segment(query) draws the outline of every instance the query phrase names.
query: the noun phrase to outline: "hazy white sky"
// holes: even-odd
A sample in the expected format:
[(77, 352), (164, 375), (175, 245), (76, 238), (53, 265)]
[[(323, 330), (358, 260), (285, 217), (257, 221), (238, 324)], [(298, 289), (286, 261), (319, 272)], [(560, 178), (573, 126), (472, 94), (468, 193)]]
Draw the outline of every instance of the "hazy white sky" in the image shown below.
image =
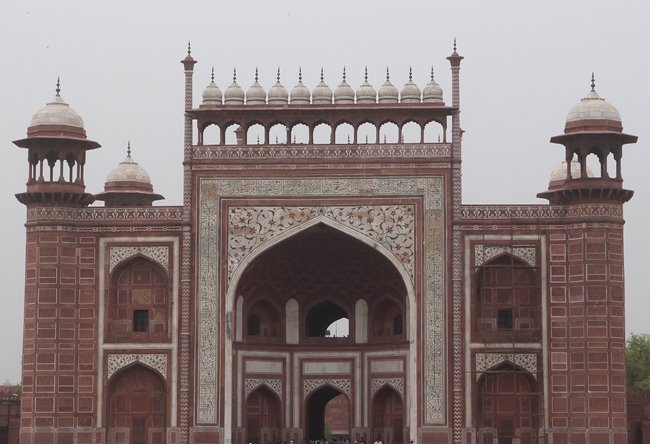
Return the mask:
[(88, 137), (104, 146), (89, 154), (86, 169), (87, 192), (101, 192), (106, 174), (125, 157), (127, 139), (131, 141), (134, 157), (150, 174), (156, 191), (168, 198), (162, 204), (180, 205), (182, 180), (183, 74), (181, 63), (189, 39), (197, 61), (194, 94), (196, 104), (214, 66), (216, 83), (225, 91), (236, 65), (239, 84), (246, 90), (253, 81), (255, 67), (259, 67), (261, 84), (268, 90), (274, 83), (277, 66), (282, 68), (282, 83), (289, 89), (296, 83), (298, 67), (302, 66), (304, 83), (312, 89), (317, 83), (321, 65), (331, 89), (340, 83), (342, 66), (346, 65), (348, 82), (356, 89), (363, 82), (363, 66), (368, 66), (370, 83), (379, 88), (389, 65), (393, 83), (400, 87), (407, 81), (409, 65), (413, 67), (414, 81), (424, 87), (432, 64), (448, 102), (452, 101), (448, 57), (455, 36), (464, 59), (461, 71), (464, 203), (545, 203), (534, 196), (546, 189), (551, 170), (563, 159), (563, 148), (549, 143), (549, 138), (562, 132), (567, 110), (588, 92), (591, 72), (595, 72), (598, 93), (619, 108), (626, 132), (639, 135), (639, 143), (625, 148), (622, 164), (626, 187), (636, 191), (633, 200), (626, 205), (627, 332), (650, 332), (649, 305), (645, 285), (649, 239), (650, 156), (648, 114), (643, 108), (650, 103), (650, 4), (647, 0), (609, 1), (459, 1), (283, 1), (73, 1), (26, 0), (0, 2), (1, 114), (0, 133), (5, 145), (4, 191), (0, 196), (4, 216), (0, 239), (5, 250), (1, 275), (4, 289), (0, 314), (0, 380), (19, 381), (23, 306), (25, 209), (12, 195), (24, 191), (27, 174), (26, 152), (10, 142), (23, 137), (33, 113), (53, 97), (57, 75), (61, 77), (61, 96), (84, 117)]

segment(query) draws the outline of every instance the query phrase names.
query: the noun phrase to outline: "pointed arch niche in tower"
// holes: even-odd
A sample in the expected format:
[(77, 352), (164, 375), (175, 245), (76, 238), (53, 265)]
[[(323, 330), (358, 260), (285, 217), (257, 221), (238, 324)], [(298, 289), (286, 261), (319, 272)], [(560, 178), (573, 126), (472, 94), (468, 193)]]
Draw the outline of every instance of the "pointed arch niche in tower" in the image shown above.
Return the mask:
[(541, 415), (541, 391), (538, 383), (527, 370), (509, 362), (505, 362), (485, 372), (477, 382), (475, 409), (477, 424), (478, 442), (495, 442), (499, 444), (512, 444), (515, 437), (522, 444), (532, 444), (537, 442), (538, 428), (542, 422)]
[(405, 426), (404, 403), (401, 396), (393, 387), (386, 385), (379, 390), (374, 396), (372, 400), (372, 414), (371, 433), (369, 441), (377, 439), (387, 443), (401, 444), (406, 442), (404, 438), (406, 435)]
[(265, 385), (261, 385), (247, 396), (246, 401), (246, 422), (245, 426), (246, 434), (246, 442), (253, 443), (268, 443), (279, 442), (282, 430), (282, 415), (283, 409), (280, 401), (276, 394)]
[(159, 374), (144, 366), (137, 363), (120, 371), (109, 380), (108, 389), (107, 419), (109, 442), (165, 444), (167, 416), (167, 400), (165, 384)]
[(510, 254), (504, 253), (486, 262), (476, 269), (475, 273), (474, 296), (472, 303), (473, 337), (475, 341), (518, 341), (540, 341), (542, 332), (541, 325), (541, 301), (539, 269)]
[[(368, 305), (374, 307), (381, 302), (376, 295), (384, 295), (389, 288), (391, 304), (390, 331), (394, 331), (397, 321), (402, 332), (397, 336), (404, 339), (407, 329), (405, 312), (408, 295), (402, 274), (389, 259), (372, 247), (348, 234), (324, 223), (318, 223), (299, 231), (267, 249), (254, 258), (242, 273), (237, 283), (236, 294), (242, 298), (241, 308), (242, 315), (233, 317), (238, 322), (243, 322), (242, 339), (246, 341), (257, 341), (250, 332), (256, 333), (258, 322), (261, 335), (265, 318), (277, 321), (278, 340), (285, 337), (287, 342), (295, 344), (365, 343), (367, 338), (376, 337), (368, 334)], [(334, 321), (347, 320), (348, 332), (338, 331), (336, 337), (327, 334), (326, 330)], [(255, 315), (258, 319), (250, 319), (249, 315)], [(355, 336), (360, 336), (361, 341), (356, 341)], [(401, 319), (394, 320), (399, 313)]]
[(165, 272), (160, 265), (142, 256), (137, 256), (122, 263), (111, 273), (109, 296), (107, 300), (107, 327), (106, 336), (108, 342), (146, 342), (168, 340), (170, 332), (171, 313), (170, 292), (168, 280)]

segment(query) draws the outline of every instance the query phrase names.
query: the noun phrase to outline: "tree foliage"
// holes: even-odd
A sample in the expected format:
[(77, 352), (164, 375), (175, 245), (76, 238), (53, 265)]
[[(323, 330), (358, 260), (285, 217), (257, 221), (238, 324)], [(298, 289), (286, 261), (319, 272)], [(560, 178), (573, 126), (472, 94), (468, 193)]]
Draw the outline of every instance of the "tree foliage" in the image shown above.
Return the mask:
[(646, 333), (640, 334), (631, 334), (627, 340), (626, 345), (626, 360), (627, 386), (630, 391), (636, 393), (650, 390), (650, 334)]

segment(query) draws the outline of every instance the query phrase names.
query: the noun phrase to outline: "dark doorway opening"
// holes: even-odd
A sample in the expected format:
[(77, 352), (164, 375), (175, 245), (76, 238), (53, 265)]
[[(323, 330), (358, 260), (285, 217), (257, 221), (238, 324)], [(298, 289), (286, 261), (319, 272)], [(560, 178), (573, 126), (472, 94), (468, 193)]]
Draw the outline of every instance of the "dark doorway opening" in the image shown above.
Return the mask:
[[(340, 391), (330, 386), (325, 386), (311, 395), (307, 403), (307, 432), (310, 440), (319, 440), (331, 437), (333, 432), (345, 437), (349, 437), (349, 401), (345, 398), (345, 404), (341, 403), (339, 396), (346, 397)], [(347, 424), (348, 428), (343, 435), (340, 424), (332, 430), (333, 424), (327, 424), (326, 419), (326, 410), (330, 402), (336, 398), (339, 402), (336, 403), (342, 408), (335, 416), (340, 419), (344, 416), (347, 418)], [(330, 415), (332, 415), (332, 408), (330, 408)]]

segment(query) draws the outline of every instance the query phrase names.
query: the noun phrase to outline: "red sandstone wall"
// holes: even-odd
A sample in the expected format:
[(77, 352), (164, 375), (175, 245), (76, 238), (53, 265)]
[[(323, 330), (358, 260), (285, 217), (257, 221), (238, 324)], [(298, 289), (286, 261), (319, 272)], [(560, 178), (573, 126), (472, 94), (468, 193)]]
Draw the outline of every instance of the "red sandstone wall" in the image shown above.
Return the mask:
[(574, 443), (605, 444), (610, 442), (610, 433), (613, 428), (612, 443), (626, 443), (625, 354), (623, 259), (623, 242), (622, 227), (603, 228), (590, 223), (589, 226), (551, 233), (549, 253), (549, 390), (550, 394), (549, 411), (554, 444)]
[(97, 286), (97, 237), (92, 235), (67, 233), (58, 231), (27, 232), (26, 257), (25, 316), (24, 329), (21, 428), (21, 444), (32, 443), (46, 444), (54, 441), (56, 432), (58, 443), (73, 442), (74, 434), (78, 443), (92, 442), (97, 420), (96, 404), (97, 376), (97, 327), (98, 323)]

